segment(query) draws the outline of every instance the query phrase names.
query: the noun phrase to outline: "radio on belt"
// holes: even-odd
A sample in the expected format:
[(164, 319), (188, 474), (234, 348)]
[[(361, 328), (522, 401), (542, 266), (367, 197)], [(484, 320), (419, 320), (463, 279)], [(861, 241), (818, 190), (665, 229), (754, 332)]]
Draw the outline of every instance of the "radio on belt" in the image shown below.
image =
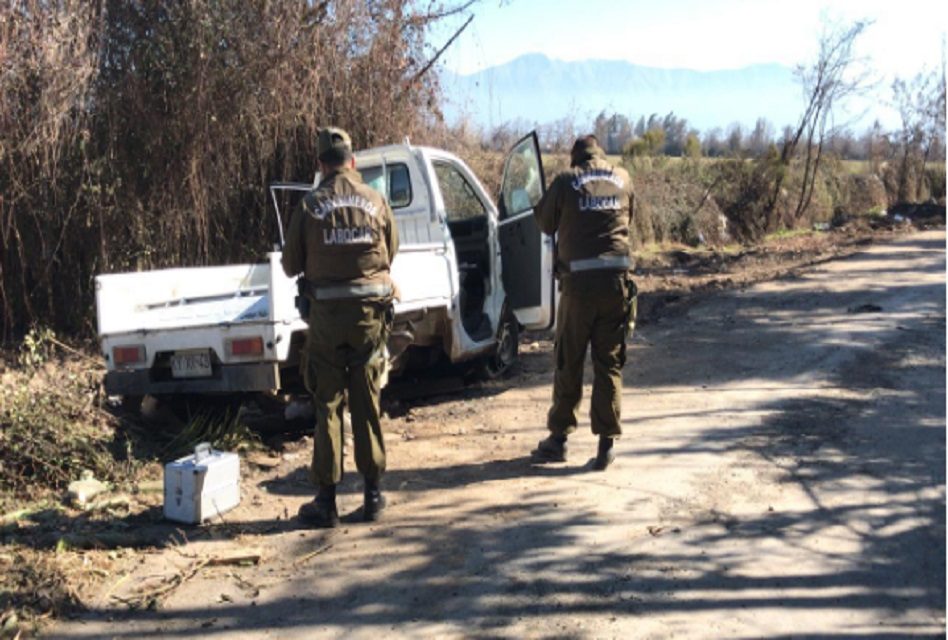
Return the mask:
[(164, 516), (168, 519), (184, 523), (197, 524), (226, 512), (238, 505), (240, 501), (239, 472), (239, 457), (236, 453), (213, 450), (208, 442), (196, 446), (193, 454), (166, 464), (164, 474)]

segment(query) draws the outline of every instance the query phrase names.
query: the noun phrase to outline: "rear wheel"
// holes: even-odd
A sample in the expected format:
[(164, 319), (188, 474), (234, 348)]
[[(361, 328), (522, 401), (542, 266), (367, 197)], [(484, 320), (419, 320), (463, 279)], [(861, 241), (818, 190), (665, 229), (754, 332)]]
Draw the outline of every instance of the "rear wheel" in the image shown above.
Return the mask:
[(488, 379), (494, 379), (502, 377), (510, 373), (518, 358), (519, 352), (519, 324), (516, 318), (505, 304), (496, 336), (496, 343), (494, 349), (488, 356), (484, 357), (479, 367), (481, 377)]

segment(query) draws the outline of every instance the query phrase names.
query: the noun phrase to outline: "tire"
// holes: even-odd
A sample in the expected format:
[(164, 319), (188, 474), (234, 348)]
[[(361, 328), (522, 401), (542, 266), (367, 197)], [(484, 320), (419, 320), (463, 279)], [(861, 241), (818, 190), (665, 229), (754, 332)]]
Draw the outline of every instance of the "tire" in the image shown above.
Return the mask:
[(479, 364), (479, 377), (489, 380), (504, 377), (509, 374), (519, 358), (519, 324), (516, 318), (505, 304), (496, 336), (496, 345), (492, 353), (484, 357)]

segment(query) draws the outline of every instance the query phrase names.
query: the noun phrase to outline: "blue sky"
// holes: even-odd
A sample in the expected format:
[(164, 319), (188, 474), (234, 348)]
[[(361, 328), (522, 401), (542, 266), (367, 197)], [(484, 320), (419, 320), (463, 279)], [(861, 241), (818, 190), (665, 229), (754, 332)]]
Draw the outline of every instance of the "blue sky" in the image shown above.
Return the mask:
[[(924, 68), (935, 68), (940, 64), (948, 11), (946, 2), (913, 0), (854, 0), (829, 2), (812, 0), (534, 0), (482, 0), (470, 9), (476, 19), (441, 59), (447, 68), (466, 73), (503, 63), (525, 53), (538, 52), (562, 60), (595, 59), (619, 59), (646, 66), (703, 70), (728, 69), (773, 62), (791, 66), (814, 58), (823, 18), (845, 21), (866, 18), (876, 21), (860, 40), (858, 53), (868, 58), (887, 86), (894, 75), (911, 76)], [(467, 14), (445, 21), (432, 35), (431, 44), (439, 47), (466, 18)]]

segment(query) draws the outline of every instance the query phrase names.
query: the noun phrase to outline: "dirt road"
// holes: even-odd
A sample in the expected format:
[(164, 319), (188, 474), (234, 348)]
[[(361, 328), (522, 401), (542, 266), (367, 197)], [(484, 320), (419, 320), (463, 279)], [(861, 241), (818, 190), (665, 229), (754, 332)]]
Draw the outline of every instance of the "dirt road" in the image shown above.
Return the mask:
[[(332, 532), (298, 529), (286, 517), (311, 495), (301, 468), (308, 452), (290, 450), (273, 470), (247, 469), (244, 504), (204, 537), (190, 531), (191, 544), (130, 560), (125, 575), (100, 596), (100, 611), (57, 625), (53, 637), (376, 638), (380, 637), (775, 638), (813, 635), (881, 638), (945, 634), (945, 234), (936, 231), (907, 236), (746, 289), (708, 294), (665, 308), (659, 321), (641, 328), (632, 341), (624, 397), (624, 430), (616, 465), (603, 475), (586, 469), (596, 445), (585, 420), (572, 440), (569, 463), (533, 468), (525, 455), (543, 435), (551, 378), (549, 341), (526, 344), (523, 367), (514, 379), (416, 406), (389, 423), (390, 472), (386, 478), (391, 504), (385, 521), (371, 526), (353, 521)], [(147, 581), (176, 574), (217, 548), (263, 548), (266, 557), (257, 567), (205, 567), (175, 590), (158, 611), (127, 612), (111, 597), (136, 593)], [(361, 504), (358, 479), (351, 473), (346, 479), (340, 511), (351, 515)]]

